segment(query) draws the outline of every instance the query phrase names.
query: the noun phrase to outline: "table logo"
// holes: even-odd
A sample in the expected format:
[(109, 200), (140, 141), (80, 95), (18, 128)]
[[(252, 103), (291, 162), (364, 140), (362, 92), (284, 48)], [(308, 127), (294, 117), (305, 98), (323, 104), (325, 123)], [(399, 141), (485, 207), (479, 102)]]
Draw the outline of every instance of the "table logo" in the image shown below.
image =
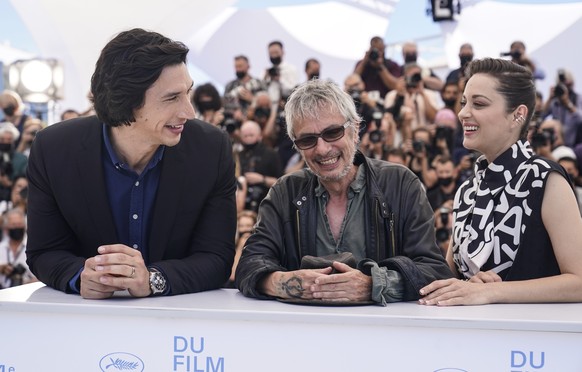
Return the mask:
[(105, 372), (128, 371), (143, 372), (145, 367), (143, 362), (140, 358), (135, 355), (129, 353), (119, 352), (108, 354), (101, 358), (99, 365), (100, 369)]

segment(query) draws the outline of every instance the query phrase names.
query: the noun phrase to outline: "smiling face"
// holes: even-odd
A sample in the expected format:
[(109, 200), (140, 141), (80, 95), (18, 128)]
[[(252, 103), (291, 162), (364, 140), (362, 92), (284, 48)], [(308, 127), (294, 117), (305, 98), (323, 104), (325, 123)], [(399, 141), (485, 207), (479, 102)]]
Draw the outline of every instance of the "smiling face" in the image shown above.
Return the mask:
[(190, 99), (193, 83), (184, 63), (165, 67), (156, 82), (146, 91), (143, 106), (135, 110), (135, 121), (131, 126), (135, 139), (145, 144), (156, 147), (160, 145), (173, 146), (179, 142), (186, 120), (193, 118), (195, 114)]
[[(350, 126), (345, 129), (344, 137), (332, 142), (327, 142), (321, 138), (317, 138), (317, 144), (312, 148), (300, 151), (309, 167), (318, 178), (324, 182), (338, 182), (342, 183), (348, 174), (355, 169), (353, 162), (355, 156), (358, 138), (355, 134), (353, 127)], [(307, 118), (295, 126), (295, 137), (300, 138), (312, 134), (318, 134), (328, 128), (341, 126), (347, 121), (344, 117), (337, 113), (327, 113), (319, 116), (319, 118)], [(349, 186), (351, 178), (347, 177)]]
[(527, 109), (522, 112), (525, 107), (521, 106), (512, 112), (507, 113), (507, 104), (505, 99), (497, 90), (497, 80), (487, 74), (479, 73), (472, 76), (467, 83), (465, 89), (461, 103), (462, 108), (458, 115), (463, 127), (464, 139), (463, 144), (467, 149), (476, 150), (484, 154), (490, 163), (519, 139), (522, 120), (517, 118), (527, 116)]

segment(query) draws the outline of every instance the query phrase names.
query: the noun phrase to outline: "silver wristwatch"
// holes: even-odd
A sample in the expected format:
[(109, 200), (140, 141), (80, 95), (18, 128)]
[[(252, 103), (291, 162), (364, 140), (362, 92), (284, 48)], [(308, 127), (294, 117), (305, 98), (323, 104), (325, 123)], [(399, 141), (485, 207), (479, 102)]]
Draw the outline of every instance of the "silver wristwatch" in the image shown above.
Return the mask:
[(153, 296), (162, 294), (166, 289), (167, 285), (166, 280), (162, 273), (157, 270), (153, 268), (149, 268), (148, 270), (150, 274), (149, 276), (149, 280), (151, 292)]

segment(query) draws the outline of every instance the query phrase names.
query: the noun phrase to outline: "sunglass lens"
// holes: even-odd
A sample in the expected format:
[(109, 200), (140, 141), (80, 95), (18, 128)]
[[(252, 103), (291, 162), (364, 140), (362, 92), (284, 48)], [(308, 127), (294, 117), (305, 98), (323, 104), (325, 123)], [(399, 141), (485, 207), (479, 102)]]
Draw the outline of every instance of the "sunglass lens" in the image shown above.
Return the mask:
[(331, 142), (339, 139), (343, 136), (344, 132), (344, 128), (342, 127), (338, 127), (340, 128), (335, 128), (329, 129), (323, 132), (321, 136), (327, 142)]

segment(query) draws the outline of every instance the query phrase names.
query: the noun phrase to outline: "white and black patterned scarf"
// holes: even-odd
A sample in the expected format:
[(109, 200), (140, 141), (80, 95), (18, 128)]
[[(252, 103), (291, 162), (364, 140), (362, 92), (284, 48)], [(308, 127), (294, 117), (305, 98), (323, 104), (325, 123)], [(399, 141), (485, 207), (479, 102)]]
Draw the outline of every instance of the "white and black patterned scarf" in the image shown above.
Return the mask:
[(534, 155), (527, 141), (519, 140), (490, 164), (482, 155), (475, 164), (475, 176), (464, 182), (456, 193), (454, 204), (453, 248), (453, 258), (461, 273), (468, 279), (480, 271), (492, 270), (498, 273), (511, 267), (517, 253), (522, 235), (526, 230), (528, 218), (532, 215), (532, 208), (541, 208), (541, 200), (531, 200), (527, 197), (537, 188), (543, 189), (545, 179), (551, 170), (549, 164), (543, 159)]

